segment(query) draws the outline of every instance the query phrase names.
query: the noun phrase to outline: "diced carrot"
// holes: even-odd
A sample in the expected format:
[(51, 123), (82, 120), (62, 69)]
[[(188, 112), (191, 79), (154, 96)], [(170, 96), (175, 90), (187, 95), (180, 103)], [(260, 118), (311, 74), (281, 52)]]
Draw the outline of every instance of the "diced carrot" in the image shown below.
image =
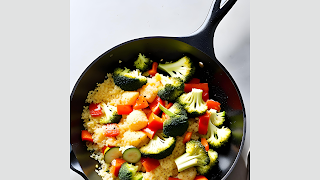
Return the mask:
[(205, 176), (201, 175), (197, 175), (194, 180), (208, 180)]
[(205, 148), (207, 152), (209, 149), (209, 145), (206, 139), (205, 138), (201, 138), (201, 143)]
[(187, 132), (184, 137), (183, 141), (184, 145), (186, 142), (190, 141), (192, 134), (192, 132)]
[(160, 165), (160, 163), (157, 159), (149, 158), (142, 158), (142, 164), (146, 170), (146, 172), (149, 172), (156, 168)]
[(93, 142), (93, 139), (91, 134), (86, 130), (82, 130), (81, 135), (82, 141), (86, 141)]
[(118, 126), (116, 123), (113, 123), (105, 125), (105, 129), (106, 127), (104, 135), (108, 137), (114, 137), (119, 135), (120, 133), (120, 131)]
[(139, 96), (136, 101), (135, 106), (134, 104), (133, 109), (135, 109), (135, 110), (147, 108), (149, 105), (145, 97), (143, 96)]
[(119, 158), (115, 158), (117, 159), (112, 160), (110, 169), (110, 173), (114, 174), (117, 178), (118, 176), (118, 174), (122, 164), (127, 161), (124, 160)]
[(130, 105), (119, 105), (118, 103), (117, 108), (117, 113), (120, 115), (126, 115), (130, 114), (133, 110), (132, 106)]

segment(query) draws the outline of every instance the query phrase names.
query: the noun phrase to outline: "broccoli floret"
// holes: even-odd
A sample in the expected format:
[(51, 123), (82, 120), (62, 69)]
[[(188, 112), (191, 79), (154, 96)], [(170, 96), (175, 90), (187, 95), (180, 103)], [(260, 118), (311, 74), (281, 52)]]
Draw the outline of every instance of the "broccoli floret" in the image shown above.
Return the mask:
[(225, 119), (225, 111), (219, 112), (218, 113), (215, 109), (211, 109), (207, 111), (210, 113), (210, 120), (215, 126), (219, 127), (224, 123)]
[(208, 131), (206, 136), (208, 144), (213, 148), (219, 148), (225, 145), (228, 141), (231, 135), (231, 130), (227, 127), (222, 126), (224, 127), (219, 128), (213, 124), (212, 119), (210, 119), (208, 126)]
[(122, 116), (117, 113), (117, 109), (116, 107), (111, 105), (107, 105), (103, 102), (101, 103), (100, 103), (103, 110), (104, 114), (101, 118), (100, 120), (100, 124), (116, 123), (120, 122), (120, 120)]
[(158, 68), (168, 73), (172, 77), (178, 77), (182, 79), (184, 83), (190, 80), (195, 72), (195, 67), (193, 63), (190, 59), (189, 57), (185, 56), (183, 57), (177, 61), (163, 64), (159, 63)]
[(118, 176), (120, 180), (138, 180), (141, 176), (140, 172), (139, 174), (138, 172), (137, 174), (138, 166), (136, 166), (127, 162), (126, 162), (122, 164), (119, 170)]
[(186, 153), (185, 153), (176, 159), (175, 160), (178, 170), (178, 172), (180, 172), (191, 167), (198, 166), (205, 166), (209, 164), (210, 160), (210, 159), (207, 152), (201, 142), (197, 140), (191, 140), (186, 143)]
[(208, 150), (208, 155), (210, 159), (210, 161), (208, 165), (204, 166), (198, 166), (197, 168), (197, 172), (202, 175), (205, 175), (209, 173), (217, 163), (218, 161), (218, 153), (215, 151), (211, 149)]
[(169, 101), (175, 101), (175, 99), (179, 97), (183, 92), (184, 94), (184, 85), (183, 81), (179, 78), (177, 77), (173, 77), (161, 76), (161, 82), (164, 86), (158, 89), (158, 95), (161, 99)]
[(141, 151), (142, 156), (157, 159), (162, 159), (170, 155), (175, 147), (176, 139), (173, 137), (166, 137), (161, 133), (156, 133), (152, 140), (150, 140), (148, 144), (140, 148), (140, 153)]
[(176, 102), (175, 102), (168, 110), (174, 114), (187, 116), (187, 112), (186, 111), (181, 104), (180, 104)]
[(144, 72), (150, 68), (148, 67), (152, 64), (152, 60), (149, 60), (151, 59), (144, 57), (146, 56), (140, 53), (139, 54), (137, 59), (134, 63), (134, 66), (142, 72)]
[(207, 110), (207, 106), (205, 102), (202, 98), (202, 94), (203, 90), (201, 89), (199, 89), (193, 88), (191, 92), (187, 93), (183, 93), (181, 96), (177, 98), (177, 102), (181, 104), (190, 116), (195, 117), (205, 114), (205, 113)]
[(125, 67), (124, 69), (118, 67), (114, 70), (113, 77), (115, 85), (119, 86), (122, 89), (126, 91), (134, 91), (140, 88), (147, 83), (147, 79), (146, 77), (141, 75), (141, 73), (139, 69), (133, 70), (131, 70)]
[(172, 137), (181, 136), (187, 131), (189, 125), (188, 118), (187, 116), (183, 115), (183, 113), (179, 114), (175, 114), (167, 109), (163, 106), (160, 104), (159, 103), (159, 108), (166, 114), (169, 116), (169, 119), (165, 120), (163, 124), (163, 133), (168, 136), (174, 136)]

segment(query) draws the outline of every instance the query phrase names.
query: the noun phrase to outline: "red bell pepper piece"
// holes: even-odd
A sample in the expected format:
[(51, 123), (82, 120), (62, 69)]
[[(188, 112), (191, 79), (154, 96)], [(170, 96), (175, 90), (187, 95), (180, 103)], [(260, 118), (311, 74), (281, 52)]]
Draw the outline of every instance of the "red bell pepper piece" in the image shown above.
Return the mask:
[(153, 113), (151, 113), (149, 117), (148, 127), (155, 130), (163, 129), (163, 119)]
[(143, 109), (148, 107), (149, 105), (145, 97), (143, 96), (139, 96), (136, 101), (135, 105), (133, 107), (134, 110)]
[(160, 163), (157, 159), (149, 158), (143, 158), (145, 157), (141, 158), (142, 165), (143, 165), (146, 170), (146, 172), (149, 172), (156, 168), (160, 165)]
[(93, 142), (93, 139), (91, 134), (86, 130), (82, 130), (81, 133), (81, 135), (82, 141), (86, 141)]
[(120, 115), (126, 115), (130, 114), (133, 110), (132, 106), (130, 105), (117, 105), (117, 113)]
[(192, 134), (192, 132), (187, 132), (184, 137), (183, 141), (184, 145), (186, 142), (190, 141)]
[(197, 175), (194, 180), (208, 180), (205, 176), (201, 175)]
[(205, 148), (207, 152), (209, 149), (209, 145), (206, 139), (205, 138), (201, 138), (201, 143)]
[(159, 107), (159, 104), (163, 104), (161, 105), (165, 106), (165, 101), (163, 100), (158, 96), (157, 96), (154, 101), (149, 104), (149, 106), (151, 110), (154, 114), (159, 115), (159, 114), (161, 111)]
[(120, 133), (120, 131), (118, 126), (116, 123), (113, 123), (105, 125), (105, 129), (106, 127), (104, 135), (108, 137), (114, 137), (119, 135)]
[(101, 115), (102, 115), (102, 109), (99, 103), (91, 103), (89, 106), (90, 115), (93, 117), (97, 117)]
[(207, 104), (208, 109), (214, 109), (218, 111), (216, 112), (220, 112), (221, 108), (220, 105), (222, 105), (218, 102), (210, 99), (206, 101), (206, 106)]
[(210, 91), (209, 90), (208, 83), (199, 83), (195, 84), (185, 83), (184, 91), (187, 93), (192, 91), (193, 88), (200, 89), (201, 89), (206, 92)]
[(157, 130), (154, 130), (147, 126), (147, 127), (144, 128), (140, 131), (144, 131), (142, 132), (146, 133), (146, 134), (150, 139), (154, 139), (153, 138)]
[(124, 160), (119, 158), (115, 158), (117, 159), (112, 160), (110, 169), (110, 173), (114, 174), (117, 178), (118, 176), (118, 174), (122, 164), (127, 161)]
[(170, 177), (169, 176), (168, 180), (180, 180), (182, 179)]
[(203, 135), (207, 134), (208, 127), (210, 118), (210, 114), (207, 110), (206, 113), (203, 115), (199, 116), (199, 122), (198, 129), (198, 133)]
[(200, 83), (200, 79), (196, 78), (192, 78), (188, 83), (189, 84), (196, 84)]
[(186, 93), (191, 92), (193, 88), (200, 89), (202, 89), (203, 90), (202, 97), (203, 100), (206, 101), (209, 99), (209, 90), (208, 83), (203, 83), (193, 84), (185, 83), (185, 87), (184, 90)]
[(148, 72), (151, 77), (152, 77), (153, 75), (154, 77), (157, 72), (158, 63), (157, 62), (153, 62), (152, 65), (152, 70), (151, 68)]

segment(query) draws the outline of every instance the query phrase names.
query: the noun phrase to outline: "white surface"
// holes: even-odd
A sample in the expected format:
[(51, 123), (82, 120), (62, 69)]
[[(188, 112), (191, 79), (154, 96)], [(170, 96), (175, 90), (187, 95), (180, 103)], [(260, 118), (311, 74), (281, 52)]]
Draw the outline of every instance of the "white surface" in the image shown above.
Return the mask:
[[(100, 55), (109, 49), (123, 42), (137, 38), (149, 36), (185, 36), (190, 34), (198, 28), (202, 24), (205, 19), (212, 1), (208, 0), (197, 1), (193, 0), (165, 0), (161, 1), (139, 0), (132, 1), (128, 0), (117, 1), (105, 0), (86, 1), (82, 0), (71, 0), (70, 21), (70, 89), (70, 93), (79, 77), (88, 65)], [(239, 88), (245, 105), (247, 117), (247, 131), (245, 145), (241, 156), (245, 158), (250, 146), (250, 27), (249, 0), (238, 0), (233, 7), (220, 23), (215, 34), (214, 45), (216, 57), (226, 68), (233, 77)], [(82, 177), (70, 170), (70, 180), (83, 180)]]

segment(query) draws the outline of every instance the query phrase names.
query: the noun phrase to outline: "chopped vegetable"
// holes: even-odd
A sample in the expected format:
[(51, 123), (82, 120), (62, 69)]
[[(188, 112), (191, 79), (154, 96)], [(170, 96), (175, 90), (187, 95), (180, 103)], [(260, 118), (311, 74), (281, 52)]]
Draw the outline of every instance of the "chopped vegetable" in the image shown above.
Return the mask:
[(93, 142), (93, 139), (91, 134), (86, 130), (82, 130), (81, 135), (82, 141), (86, 141)]
[(201, 175), (197, 175), (194, 180), (208, 180), (205, 176)]
[[(138, 166), (136, 166), (130, 163), (126, 162), (124, 162), (121, 166), (119, 171), (118, 176), (120, 180), (136, 180), (141, 179), (141, 176), (142, 174), (136, 171), (138, 171)], [(137, 177), (138, 176), (140, 177)]]
[(175, 147), (176, 139), (173, 137), (166, 137), (162, 134), (164, 133), (156, 133), (156, 135), (150, 140), (148, 144), (140, 148), (140, 151), (143, 157), (147, 157), (157, 159), (162, 159), (170, 155)]
[(208, 112), (210, 113), (210, 120), (212, 123), (214, 125), (218, 127), (222, 126), (225, 121), (225, 111), (220, 112), (216, 113), (218, 112), (214, 109), (210, 109)]
[(155, 76), (155, 75), (157, 72), (158, 63), (157, 62), (153, 62), (152, 65), (152, 69), (151, 69), (148, 71), (149, 75), (154, 76)]
[(163, 63), (165, 64), (159, 63), (158, 68), (159, 69), (164, 71), (168, 73), (172, 77), (178, 77), (182, 79), (184, 83), (185, 82), (188, 82), (192, 77), (195, 72), (195, 67), (193, 63), (190, 59), (189, 57), (185, 56), (180, 59), (174, 62), (168, 63)]
[(123, 159), (130, 163), (137, 163), (140, 159), (141, 158), (141, 154), (138, 148), (137, 148), (133, 146), (128, 146), (130, 147), (126, 147), (125, 150), (121, 151), (124, 153), (122, 153)]
[(149, 117), (149, 120), (148, 127), (152, 129), (157, 130), (163, 129), (163, 119), (153, 113), (151, 113)]
[(209, 149), (209, 145), (206, 139), (205, 138), (201, 138), (201, 143), (205, 148), (206, 151), (210, 150)]
[(130, 114), (133, 110), (132, 106), (130, 105), (119, 105), (118, 103), (117, 108), (117, 113), (120, 115), (126, 115)]
[(143, 72), (147, 70), (151, 64), (153, 62), (150, 59), (145, 57), (145, 55), (144, 55), (140, 53), (139, 52), (138, 58), (134, 61), (134, 65), (135, 67)]
[(182, 179), (170, 177), (169, 176), (168, 180), (180, 180)]
[(107, 147), (105, 151), (104, 157), (104, 161), (107, 163), (111, 163), (114, 159), (119, 158), (123, 155), (122, 154), (119, 148), (120, 147), (115, 147), (111, 148)]
[(118, 174), (122, 164), (126, 162), (126, 161), (120, 158), (115, 158), (115, 159), (111, 161), (110, 173), (114, 174), (117, 178), (118, 176)]
[(141, 158), (143, 159), (142, 162), (143, 160), (142, 164), (146, 170), (146, 172), (149, 172), (153, 170), (159, 166), (160, 164), (159, 160), (152, 158)]
[(149, 105), (145, 97), (143, 96), (139, 96), (136, 101), (135, 105), (133, 107), (134, 110), (143, 109), (148, 107)]
[(102, 101), (101, 106), (103, 110), (104, 114), (100, 119), (100, 124), (117, 123), (119, 122), (122, 116), (117, 113), (117, 109), (116, 107), (111, 105), (107, 105), (103, 102)]
[(104, 135), (108, 137), (114, 137), (119, 135), (120, 133), (120, 131), (118, 125), (115, 123), (110, 124), (104, 125), (105, 129)]
[(218, 153), (212, 149), (209, 149), (208, 151), (208, 155), (210, 159), (210, 161), (208, 165), (204, 166), (198, 166), (197, 168), (197, 172), (201, 175), (207, 175), (210, 171), (218, 162)]
[(172, 137), (178, 136), (182, 136), (186, 131), (189, 125), (188, 117), (182, 114), (177, 114), (172, 112), (164, 107), (165, 106), (160, 105), (160, 109), (170, 117), (170, 118), (165, 120), (163, 123), (163, 133), (167, 136), (174, 136)]
[(146, 77), (141, 75), (141, 73), (139, 69), (133, 70), (131, 70), (125, 67), (124, 69), (123, 69), (119, 67), (115, 69), (113, 73), (113, 77), (115, 85), (119, 86), (122, 89), (126, 91), (134, 91), (140, 88), (147, 83), (147, 79)]
[(202, 97), (203, 100), (206, 101), (209, 99), (209, 90), (208, 83), (204, 83), (192, 84), (186, 83), (185, 86), (184, 90), (186, 93), (191, 92), (193, 88), (200, 89), (202, 89), (203, 90)]
[(147, 126), (148, 127), (143, 128), (142, 131), (147, 134), (147, 135), (150, 139), (154, 139), (153, 138), (157, 130), (154, 130)]
[(224, 126), (220, 128), (216, 127), (210, 119), (209, 123), (208, 130), (206, 137), (209, 144), (211, 146), (214, 148), (219, 148), (225, 145), (228, 141), (231, 136), (231, 131), (228, 127), (224, 127)]
[(154, 101), (149, 104), (149, 106), (151, 110), (154, 114), (159, 115), (161, 111), (159, 107), (159, 104), (164, 105), (165, 105), (164, 99), (163, 101), (159, 96), (157, 96)]
[(196, 166), (204, 166), (210, 163), (210, 159), (207, 152), (201, 142), (196, 140), (191, 140), (186, 143), (186, 152), (182, 155), (175, 159), (175, 162), (177, 166), (178, 172), (180, 172), (191, 167)]
[(206, 106), (207, 104), (208, 109), (214, 109), (218, 111), (216, 112), (220, 112), (221, 108), (220, 106), (221, 104), (217, 101), (215, 101), (211, 99), (210, 99), (206, 101)]
[(212, 114), (207, 111), (204, 115), (199, 116), (198, 131), (199, 134), (205, 135), (207, 134), (208, 126), (210, 119), (210, 115)]
[(193, 88), (191, 92), (182, 94), (177, 100), (178, 103), (182, 105), (187, 112), (191, 117), (196, 117), (205, 114), (206, 110), (207, 112), (207, 107), (205, 102), (204, 102), (202, 98), (202, 94), (203, 90), (201, 89), (197, 89)]
[(91, 103), (89, 106), (90, 115), (93, 117), (97, 117), (101, 115), (102, 115), (102, 109), (99, 103)]
[(200, 83), (200, 79), (196, 78), (192, 78), (188, 83), (189, 84), (196, 84)]
[(158, 95), (161, 99), (169, 101), (175, 101), (183, 92), (184, 94), (184, 84), (182, 80), (180, 78), (176, 77), (172, 77), (162, 76), (161, 74), (161, 83), (164, 85), (158, 89)]
[(183, 142), (184, 144), (189, 141), (191, 140), (192, 132), (187, 132), (184, 137)]

